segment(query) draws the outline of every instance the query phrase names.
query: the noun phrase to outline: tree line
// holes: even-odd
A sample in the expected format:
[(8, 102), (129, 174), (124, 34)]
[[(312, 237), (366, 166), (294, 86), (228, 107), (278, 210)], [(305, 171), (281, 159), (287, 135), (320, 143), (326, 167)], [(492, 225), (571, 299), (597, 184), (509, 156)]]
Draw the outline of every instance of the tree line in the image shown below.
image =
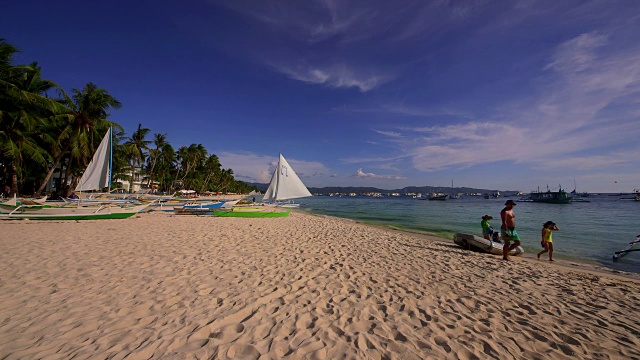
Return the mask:
[[(42, 194), (52, 176), (58, 176), (58, 184), (64, 184), (60, 195), (68, 195), (75, 187), (108, 129), (114, 128), (112, 179), (127, 179), (132, 184), (136, 173), (142, 172), (144, 182), (148, 188), (156, 187), (159, 192), (172, 192), (182, 189), (191, 189), (199, 191), (247, 193), (256, 188), (234, 179), (233, 169), (223, 169), (216, 154), (209, 154), (201, 143), (178, 147), (177, 151), (167, 140), (167, 134), (155, 134), (150, 138), (150, 129), (139, 126), (130, 137), (126, 135), (121, 125), (109, 120), (109, 111), (121, 108), (122, 104), (105, 90), (90, 82), (82, 88), (73, 88), (69, 94), (52, 81), (42, 78), (39, 63), (13, 65), (13, 56), (19, 51), (12, 45), (0, 37), (0, 178), (1, 190), (7, 187), (9, 194)], [(117, 187), (119, 183), (115, 182), (111, 187)]]

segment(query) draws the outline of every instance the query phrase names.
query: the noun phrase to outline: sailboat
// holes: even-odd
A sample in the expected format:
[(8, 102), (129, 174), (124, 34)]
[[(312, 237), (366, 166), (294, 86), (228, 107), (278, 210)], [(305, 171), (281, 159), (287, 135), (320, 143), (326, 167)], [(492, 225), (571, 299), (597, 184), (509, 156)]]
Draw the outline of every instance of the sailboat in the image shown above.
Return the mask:
[(263, 200), (265, 202), (274, 202), (277, 206), (292, 207), (299, 206), (299, 204), (284, 203), (283, 201), (312, 196), (306, 187), (285, 159), (280, 153), (279, 162), (272, 176), (269, 187), (265, 193)]
[[(278, 207), (298, 207), (300, 204), (286, 203), (282, 202), (284, 201), (303, 197), (312, 196), (306, 187), (288, 163), (284, 157), (280, 153), (279, 161), (274, 171), (268, 188), (263, 198), (263, 202), (271, 203)], [(265, 210), (252, 208), (250, 209), (234, 208), (230, 211), (220, 210), (214, 210), (215, 216), (244, 217), (284, 217), (289, 215), (290, 211)]]
[[(49, 207), (26, 205), (20, 205), (8, 213), (0, 214), (0, 219), (69, 220), (110, 219), (123, 218), (127, 218), (136, 214), (150, 204), (145, 204), (136, 206), (122, 207), (107, 203), (96, 204), (93, 206), (81, 206), (81, 202), (78, 202), (77, 206), (69, 207)], [(112, 150), (112, 129), (109, 128), (87, 168), (83, 174), (75, 191), (101, 190), (105, 187), (110, 187), (111, 182)]]

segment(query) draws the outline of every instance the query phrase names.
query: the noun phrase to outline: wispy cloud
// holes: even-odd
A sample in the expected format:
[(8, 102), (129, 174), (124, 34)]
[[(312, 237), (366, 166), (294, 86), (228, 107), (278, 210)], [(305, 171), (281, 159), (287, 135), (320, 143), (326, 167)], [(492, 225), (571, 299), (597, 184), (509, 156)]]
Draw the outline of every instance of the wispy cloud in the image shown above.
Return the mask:
[(272, 63), (271, 66), (276, 70), (286, 75), (292, 79), (314, 84), (322, 84), (336, 88), (344, 88), (357, 87), (361, 92), (366, 92), (394, 78), (393, 74), (388, 74), (376, 73), (373, 71), (366, 72), (362, 70), (356, 70), (343, 64), (337, 65), (332, 65), (323, 68), (320, 66), (290, 66), (287, 61), (284, 63)]
[(402, 137), (402, 134), (399, 132), (390, 131), (386, 131), (378, 130), (374, 129), (373, 131), (385, 136), (390, 137), (399, 138), (397, 137)]
[(215, 6), (223, 6), (240, 14), (256, 28), (255, 36), (260, 39), (243, 48), (254, 61), (259, 61), (293, 79), (312, 84), (320, 84), (333, 88), (357, 88), (364, 93), (396, 79), (402, 72), (407, 63), (419, 62), (426, 55), (421, 52), (410, 57), (398, 56), (397, 51), (403, 51), (408, 54), (415, 51), (416, 47), (412, 44), (398, 43), (398, 39), (404, 40), (418, 35), (428, 43), (437, 41), (434, 35), (445, 34), (453, 26), (449, 20), (462, 20), (471, 16), (482, 3), (462, 3), (453, 5), (448, 1), (429, 2), (413, 1), (397, 4), (382, 0), (370, 1), (366, 0), (338, 1), (331, 0), (260, 2), (241, 0), (211, 2)]
[(363, 172), (362, 168), (359, 168), (356, 173), (353, 177), (362, 178), (378, 179), (397, 180), (403, 180), (407, 178), (402, 176), (396, 175), (380, 175), (372, 173), (367, 173)]
[[(486, 120), (474, 120), (451, 125), (440, 125), (418, 128), (391, 128), (387, 130), (373, 130), (379, 134), (393, 135), (387, 140), (397, 144), (401, 156), (411, 156), (414, 167), (422, 171), (433, 171), (451, 168), (464, 168), (474, 165), (498, 161), (508, 161), (548, 166), (562, 166), (572, 169), (595, 169), (603, 166), (630, 165), (636, 157), (623, 154), (638, 154), (640, 147), (637, 139), (640, 135), (637, 116), (640, 110), (640, 103), (636, 100), (640, 92), (640, 48), (634, 47), (616, 52), (608, 48), (609, 37), (599, 33), (586, 33), (559, 45), (548, 63), (540, 70), (544, 85), (538, 89), (539, 95), (505, 104)], [(636, 101), (632, 100), (631, 94), (635, 94)]]

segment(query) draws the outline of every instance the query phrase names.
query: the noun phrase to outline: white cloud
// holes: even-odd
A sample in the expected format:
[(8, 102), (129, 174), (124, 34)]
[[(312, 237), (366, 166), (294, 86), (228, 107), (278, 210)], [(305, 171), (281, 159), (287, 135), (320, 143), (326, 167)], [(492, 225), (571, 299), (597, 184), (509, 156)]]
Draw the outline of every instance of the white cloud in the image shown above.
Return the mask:
[(359, 168), (354, 176), (354, 177), (361, 178), (381, 179), (394, 180), (403, 180), (407, 178), (401, 176), (395, 175), (379, 175), (372, 173), (367, 173), (363, 172), (362, 168)]
[[(236, 178), (249, 182), (269, 183), (278, 160), (278, 156), (269, 156), (251, 153), (243, 153), (219, 152), (218, 156), (223, 167), (233, 169)], [(306, 178), (321, 177), (331, 172), (322, 163), (314, 161), (307, 161), (287, 158), (287, 161), (300, 178)]]

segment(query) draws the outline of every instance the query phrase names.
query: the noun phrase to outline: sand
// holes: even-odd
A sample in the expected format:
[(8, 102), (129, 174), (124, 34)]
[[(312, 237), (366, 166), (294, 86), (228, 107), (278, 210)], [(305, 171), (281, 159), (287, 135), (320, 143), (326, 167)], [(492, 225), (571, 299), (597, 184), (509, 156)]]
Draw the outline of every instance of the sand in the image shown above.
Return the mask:
[(640, 359), (640, 282), (630, 277), (584, 271), (519, 257), (505, 263), (497, 256), (470, 252), (432, 238), (373, 227), (346, 220), (293, 212), (288, 218), (256, 219), (175, 216), (158, 213), (142, 214), (129, 219), (70, 222), (0, 221), (0, 359), (162, 358), (309, 359), (361, 358), (382, 359), (589, 359)]

